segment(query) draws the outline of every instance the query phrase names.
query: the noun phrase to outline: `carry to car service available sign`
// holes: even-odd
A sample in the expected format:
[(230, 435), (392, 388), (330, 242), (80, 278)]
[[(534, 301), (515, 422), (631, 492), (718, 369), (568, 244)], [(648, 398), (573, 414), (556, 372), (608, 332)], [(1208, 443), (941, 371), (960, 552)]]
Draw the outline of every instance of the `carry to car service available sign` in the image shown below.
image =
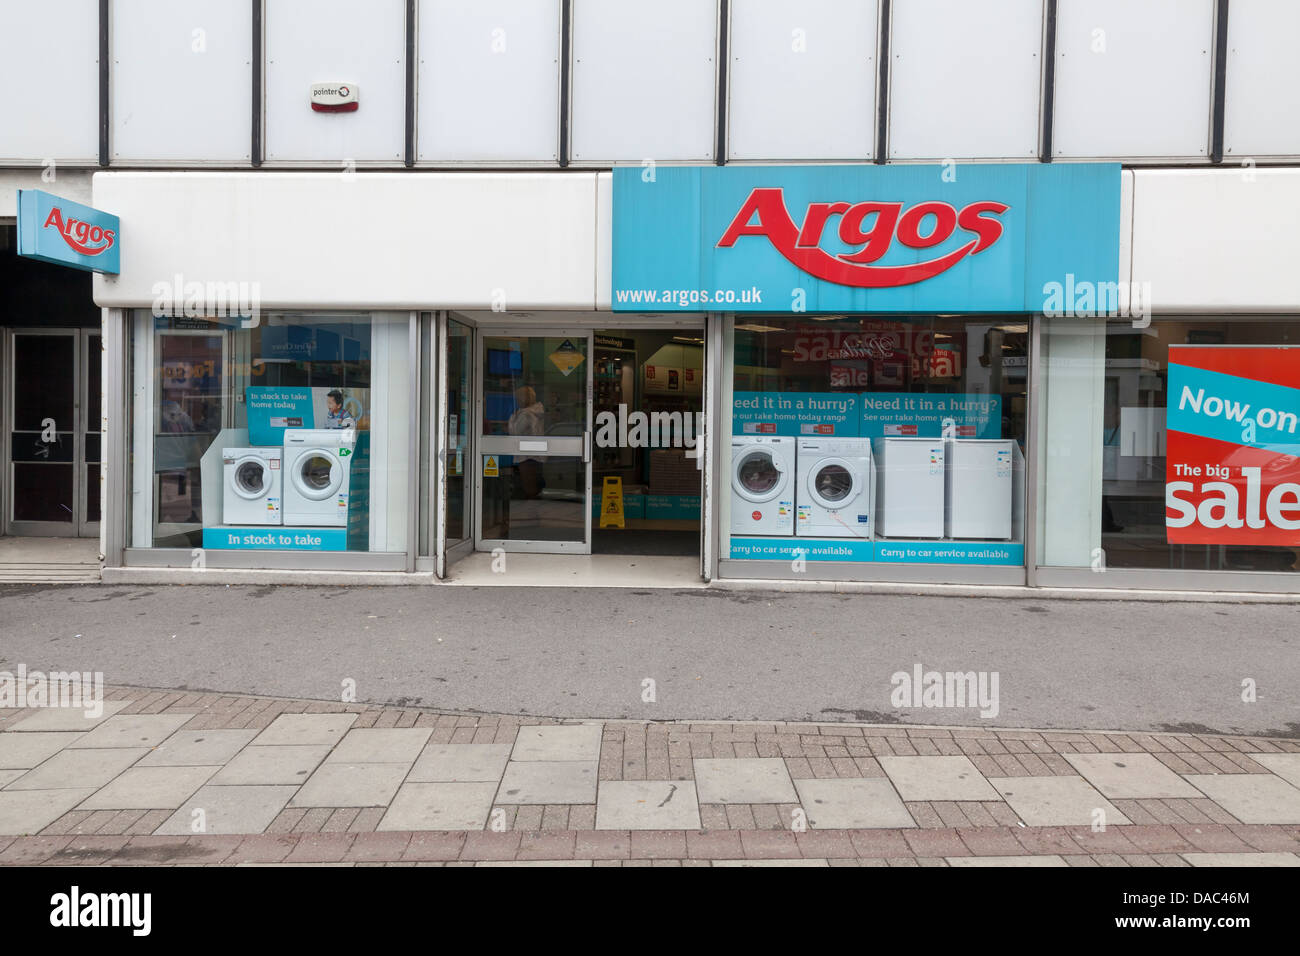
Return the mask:
[(872, 312), (1035, 312), (1043, 310), (1047, 284), (1088, 283), (1102, 287), (1118, 283), (1120, 216), (1120, 167), (1116, 164), (945, 164), (927, 165), (624, 167), (614, 169), (612, 306), (615, 311)]
[(1300, 546), (1300, 346), (1173, 346), (1169, 348), (1167, 416), (1166, 525), (1169, 543)]

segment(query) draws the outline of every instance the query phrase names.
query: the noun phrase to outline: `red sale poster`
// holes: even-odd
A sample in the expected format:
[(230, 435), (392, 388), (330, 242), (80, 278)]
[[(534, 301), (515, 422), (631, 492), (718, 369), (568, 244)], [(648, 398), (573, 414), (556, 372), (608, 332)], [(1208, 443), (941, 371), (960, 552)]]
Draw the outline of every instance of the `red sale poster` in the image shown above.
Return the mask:
[(1169, 353), (1167, 412), (1166, 514), (1167, 539), (1170, 543), (1300, 546), (1300, 346), (1170, 346)]

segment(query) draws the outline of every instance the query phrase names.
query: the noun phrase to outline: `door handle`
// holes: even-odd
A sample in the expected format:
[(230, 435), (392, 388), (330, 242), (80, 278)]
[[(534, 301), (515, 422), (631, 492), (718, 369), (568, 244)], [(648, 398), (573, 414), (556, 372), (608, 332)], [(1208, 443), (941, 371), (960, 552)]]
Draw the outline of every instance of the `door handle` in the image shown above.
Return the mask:
[(591, 432), (587, 430), (583, 432), (583, 463), (586, 464), (590, 462), (591, 458)]

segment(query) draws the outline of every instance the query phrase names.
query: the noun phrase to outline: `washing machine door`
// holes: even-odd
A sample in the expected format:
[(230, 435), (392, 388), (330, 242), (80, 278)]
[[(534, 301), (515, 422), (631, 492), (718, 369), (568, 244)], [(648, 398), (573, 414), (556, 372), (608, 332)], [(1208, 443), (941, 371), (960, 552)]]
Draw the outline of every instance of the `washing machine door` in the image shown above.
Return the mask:
[(771, 447), (767, 446), (751, 446), (742, 450), (737, 456), (733, 466), (733, 490), (746, 500), (755, 503), (762, 503), (776, 498), (786, 486), (786, 476)]
[(862, 477), (857, 469), (844, 459), (831, 457), (817, 461), (807, 475), (807, 490), (813, 501), (821, 507), (828, 510), (840, 510), (848, 506), (861, 492)]
[(245, 456), (236, 462), (230, 472), (230, 488), (243, 499), (252, 501), (265, 497), (271, 486), (271, 477), (268, 460), (257, 456)]
[(342, 466), (333, 450), (321, 448), (315, 448), (301, 452), (289, 476), (297, 492), (309, 500), (324, 500), (337, 493), (341, 484), (342, 476)]

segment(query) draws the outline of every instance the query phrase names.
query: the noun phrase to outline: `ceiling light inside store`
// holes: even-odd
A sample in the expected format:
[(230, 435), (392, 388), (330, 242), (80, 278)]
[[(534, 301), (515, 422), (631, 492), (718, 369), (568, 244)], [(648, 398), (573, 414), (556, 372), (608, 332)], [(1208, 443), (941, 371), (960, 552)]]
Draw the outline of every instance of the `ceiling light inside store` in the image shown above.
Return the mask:
[(785, 330), (780, 327), (774, 327), (751, 323), (737, 324), (735, 327), (736, 330), (741, 330), (759, 332), (780, 332)]

